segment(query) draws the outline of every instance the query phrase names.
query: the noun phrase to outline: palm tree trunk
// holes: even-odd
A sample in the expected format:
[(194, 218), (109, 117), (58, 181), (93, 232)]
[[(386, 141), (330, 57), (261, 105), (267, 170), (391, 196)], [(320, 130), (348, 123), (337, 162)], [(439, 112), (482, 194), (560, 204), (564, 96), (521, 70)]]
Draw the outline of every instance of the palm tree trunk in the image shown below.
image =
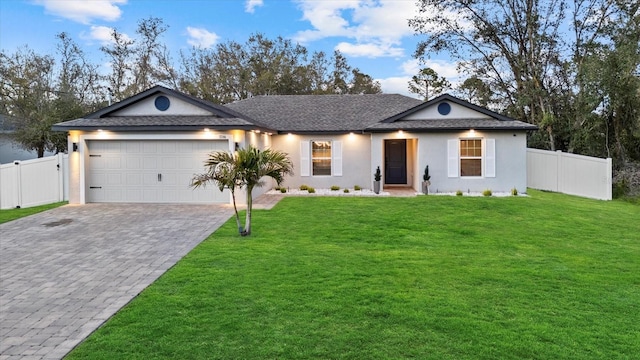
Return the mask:
[(245, 222), (245, 226), (244, 230), (242, 234), (243, 236), (247, 236), (251, 234), (251, 226), (252, 204), (252, 194), (253, 186), (247, 186), (247, 205)]
[(235, 193), (235, 189), (231, 189), (230, 191), (231, 193), (233, 204), (237, 226), (239, 233), (242, 234), (243, 232), (242, 223), (241, 225), (239, 214), (237, 209)]

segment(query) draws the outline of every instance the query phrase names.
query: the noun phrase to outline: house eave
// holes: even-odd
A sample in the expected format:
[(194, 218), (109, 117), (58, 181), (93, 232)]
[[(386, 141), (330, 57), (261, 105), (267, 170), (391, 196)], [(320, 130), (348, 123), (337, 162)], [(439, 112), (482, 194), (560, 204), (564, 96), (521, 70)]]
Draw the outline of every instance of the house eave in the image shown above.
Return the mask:
[(234, 130), (253, 131), (260, 131), (266, 133), (276, 133), (276, 131), (272, 129), (262, 127), (245, 125), (235, 126), (215, 125), (217, 126), (195, 125), (189, 125), (173, 126), (169, 127), (160, 125), (156, 126), (152, 125), (144, 126), (111, 126), (107, 127), (101, 126), (75, 126), (71, 127), (52, 125), (52, 131), (63, 131), (63, 132), (75, 130), (80, 131), (94, 131), (103, 130), (117, 132), (183, 132), (187, 131), (191, 132), (198, 131), (203, 131), (207, 129), (215, 131), (230, 131)]

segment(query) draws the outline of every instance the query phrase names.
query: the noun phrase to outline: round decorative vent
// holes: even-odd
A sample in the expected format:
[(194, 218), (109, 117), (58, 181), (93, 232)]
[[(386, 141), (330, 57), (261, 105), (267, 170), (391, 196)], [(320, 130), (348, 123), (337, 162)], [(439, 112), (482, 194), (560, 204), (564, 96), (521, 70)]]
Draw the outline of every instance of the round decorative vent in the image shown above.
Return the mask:
[(170, 106), (170, 99), (165, 96), (158, 96), (155, 100), (155, 106), (158, 110), (162, 111), (166, 111)]
[(451, 110), (451, 106), (447, 102), (443, 102), (438, 105), (438, 112), (442, 115), (447, 115), (449, 114)]

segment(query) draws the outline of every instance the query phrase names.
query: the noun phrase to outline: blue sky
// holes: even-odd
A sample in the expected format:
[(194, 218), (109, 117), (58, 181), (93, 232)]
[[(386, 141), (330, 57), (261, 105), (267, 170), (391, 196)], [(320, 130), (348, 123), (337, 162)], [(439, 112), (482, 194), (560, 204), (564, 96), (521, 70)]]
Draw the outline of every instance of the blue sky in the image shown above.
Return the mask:
[[(106, 61), (98, 48), (109, 40), (110, 29), (115, 28), (133, 38), (138, 20), (159, 16), (169, 28), (164, 36), (164, 40), (174, 58), (183, 50), (194, 46), (211, 47), (230, 40), (244, 43), (252, 33), (262, 33), (271, 39), (280, 36), (298, 42), (311, 51), (324, 51), (331, 55), (336, 48), (348, 58), (349, 63), (380, 82), (385, 93), (399, 93), (408, 95), (407, 82), (422, 66), (412, 56), (419, 39), (406, 22), (418, 13), (415, 0), (191, 0), (0, 0), (0, 48), (9, 53), (26, 44), (37, 52), (45, 54), (55, 54), (56, 33), (67, 32), (93, 60), (99, 63)], [(428, 59), (427, 65), (455, 84), (458, 76), (455, 65), (443, 57)]]

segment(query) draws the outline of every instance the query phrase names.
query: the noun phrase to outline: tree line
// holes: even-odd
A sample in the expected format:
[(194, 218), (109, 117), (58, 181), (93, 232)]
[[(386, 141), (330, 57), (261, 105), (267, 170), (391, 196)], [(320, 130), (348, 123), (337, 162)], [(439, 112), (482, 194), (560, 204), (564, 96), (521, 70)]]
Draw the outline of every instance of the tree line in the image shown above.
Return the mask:
[(16, 122), (15, 138), (25, 149), (37, 151), (39, 158), (47, 151), (61, 152), (66, 150), (66, 134), (53, 132), (49, 129), (55, 123), (76, 118), (141, 92), (155, 85), (160, 84), (215, 103), (223, 104), (259, 95), (288, 94), (348, 94), (381, 93), (380, 84), (370, 76), (351, 66), (343, 55), (337, 51), (330, 55), (323, 52), (310, 52), (304, 47), (281, 37), (270, 39), (260, 33), (252, 35), (244, 44), (231, 40), (209, 49), (195, 47), (174, 56), (161, 39), (168, 28), (160, 18), (140, 19), (133, 39), (114, 29), (109, 43), (99, 48), (109, 65), (107, 71), (101, 71), (101, 65), (91, 61), (83, 50), (64, 32), (56, 35), (56, 54), (39, 54), (26, 45), (11, 53), (0, 49), (0, 114), (7, 115)]
[(433, 54), (446, 53), (458, 62), (460, 70), (468, 76), (458, 89), (459, 95), (470, 101), (496, 110), (514, 118), (537, 125), (540, 129), (528, 138), (529, 147), (563, 151), (601, 157), (613, 157), (615, 168), (622, 168), (640, 159), (640, 4), (637, 0), (419, 0), (419, 14), (409, 21), (410, 26), (423, 37), (414, 56), (423, 59)]

